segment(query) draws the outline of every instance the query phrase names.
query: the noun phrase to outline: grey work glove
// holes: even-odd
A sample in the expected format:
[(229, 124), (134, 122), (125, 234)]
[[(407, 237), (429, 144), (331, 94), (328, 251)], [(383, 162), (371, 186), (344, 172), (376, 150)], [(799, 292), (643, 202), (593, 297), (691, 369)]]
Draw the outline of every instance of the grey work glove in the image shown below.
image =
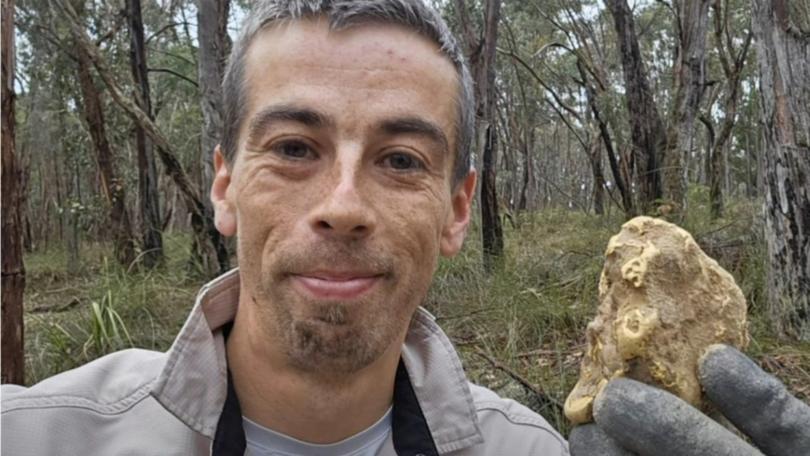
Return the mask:
[(715, 344), (708, 349), (699, 366), (699, 378), (707, 397), (719, 411), (756, 445), (757, 449), (679, 398), (667, 392), (630, 379), (616, 379), (609, 382), (594, 404), (595, 423), (577, 427), (572, 432), (569, 439), (571, 456), (627, 456), (631, 455), (652, 456), (662, 455), (671, 456), (744, 456), (765, 454), (769, 456), (810, 456), (810, 406), (791, 396), (781, 382), (761, 369), (750, 359), (732, 347)]

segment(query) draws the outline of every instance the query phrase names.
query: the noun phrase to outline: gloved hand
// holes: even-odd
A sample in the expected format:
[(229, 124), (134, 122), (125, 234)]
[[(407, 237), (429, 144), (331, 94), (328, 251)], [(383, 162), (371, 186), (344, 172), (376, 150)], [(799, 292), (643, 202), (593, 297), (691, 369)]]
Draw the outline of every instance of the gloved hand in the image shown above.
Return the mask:
[(663, 455), (670, 456), (744, 456), (765, 454), (769, 456), (810, 456), (810, 406), (791, 396), (781, 382), (761, 369), (750, 359), (732, 347), (713, 344), (702, 357), (699, 368), (699, 379), (708, 399), (739, 431), (748, 436), (757, 448), (752, 446), (690, 405), (670, 393), (630, 379), (612, 379), (594, 402), (594, 415), (595, 423), (576, 427), (569, 436), (571, 456), (621, 456), (630, 455), (653, 456)]

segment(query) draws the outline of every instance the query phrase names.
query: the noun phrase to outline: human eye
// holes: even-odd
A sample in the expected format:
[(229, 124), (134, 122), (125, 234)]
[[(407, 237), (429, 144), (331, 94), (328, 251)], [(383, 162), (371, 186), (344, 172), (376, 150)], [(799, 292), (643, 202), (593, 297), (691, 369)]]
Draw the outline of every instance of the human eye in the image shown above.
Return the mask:
[(424, 169), (424, 163), (418, 158), (411, 154), (400, 152), (395, 152), (387, 155), (382, 159), (381, 163), (385, 166), (399, 172), (414, 171)]
[(271, 146), (272, 151), (283, 159), (288, 160), (295, 161), (312, 160), (317, 158), (316, 152), (308, 145), (305, 142), (296, 140), (284, 140), (286, 141), (281, 141)]

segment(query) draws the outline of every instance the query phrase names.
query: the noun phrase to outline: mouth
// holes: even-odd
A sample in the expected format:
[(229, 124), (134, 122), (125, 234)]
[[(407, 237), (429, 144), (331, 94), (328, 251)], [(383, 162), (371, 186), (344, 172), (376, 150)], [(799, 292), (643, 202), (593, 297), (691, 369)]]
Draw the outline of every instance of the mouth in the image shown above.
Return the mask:
[(383, 278), (383, 274), (365, 272), (337, 271), (317, 271), (290, 275), (294, 285), (300, 290), (318, 300), (350, 300), (358, 298), (369, 291)]

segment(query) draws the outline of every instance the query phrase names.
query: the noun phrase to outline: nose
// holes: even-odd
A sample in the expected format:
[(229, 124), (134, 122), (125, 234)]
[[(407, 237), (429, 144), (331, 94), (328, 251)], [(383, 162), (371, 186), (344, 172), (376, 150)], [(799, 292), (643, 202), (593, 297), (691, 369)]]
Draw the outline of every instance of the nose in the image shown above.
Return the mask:
[(369, 204), (359, 182), (357, 170), (350, 166), (342, 166), (343, 169), (334, 170), (333, 175), (326, 187), (330, 189), (325, 194), (322, 200), (311, 213), (310, 226), (318, 234), (326, 237), (348, 239), (361, 239), (370, 235), (375, 227), (375, 218), (373, 209)]

